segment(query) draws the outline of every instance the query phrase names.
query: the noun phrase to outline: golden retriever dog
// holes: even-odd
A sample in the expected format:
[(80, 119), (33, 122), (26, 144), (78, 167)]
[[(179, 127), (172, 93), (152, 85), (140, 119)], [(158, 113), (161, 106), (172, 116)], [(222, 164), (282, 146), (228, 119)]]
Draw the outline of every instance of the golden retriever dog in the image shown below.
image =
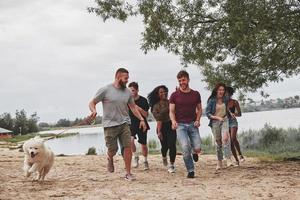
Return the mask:
[(23, 148), (25, 155), (24, 165), (23, 169), (25, 172), (25, 176), (28, 177), (33, 173), (38, 172), (38, 176), (35, 180), (40, 181), (44, 181), (44, 179), (46, 175), (50, 170), (54, 162), (54, 154), (49, 147), (44, 144), (44, 140), (37, 136), (36, 137), (31, 139), (27, 141), (23, 144)]

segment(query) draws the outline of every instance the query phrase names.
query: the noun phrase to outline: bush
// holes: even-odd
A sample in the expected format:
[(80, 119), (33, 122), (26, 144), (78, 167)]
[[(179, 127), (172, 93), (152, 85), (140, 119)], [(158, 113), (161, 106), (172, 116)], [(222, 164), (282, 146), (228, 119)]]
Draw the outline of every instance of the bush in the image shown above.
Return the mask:
[(96, 148), (95, 147), (91, 147), (87, 150), (89, 151), (85, 154), (88, 155), (97, 155), (96, 150)]
[(287, 153), (295, 153), (300, 152), (300, 128), (291, 128), (285, 129), (273, 127), (267, 124), (260, 130), (253, 130), (245, 131), (240, 134), (240, 139), (241, 145), (245, 150), (256, 151), (262, 151), (274, 154)]
[(148, 141), (148, 144), (149, 150), (157, 150), (157, 149), (159, 145), (158, 145), (156, 140), (154, 139), (152, 139)]

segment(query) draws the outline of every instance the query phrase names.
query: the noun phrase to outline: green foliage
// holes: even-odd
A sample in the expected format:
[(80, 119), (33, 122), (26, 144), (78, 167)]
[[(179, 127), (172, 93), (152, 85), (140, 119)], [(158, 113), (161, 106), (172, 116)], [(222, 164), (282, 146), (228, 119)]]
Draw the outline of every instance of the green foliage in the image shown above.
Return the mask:
[(215, 153), (214, 140), (215, 139), (211, 136), (206, 136), (208, 137), (202, 138), (201, 145), (202, 152), (205, 154), (211, 154)]
[(153, 150), (157, 150), (157, 149), (159, 145), (158, 143), (157, 145), (157, 141), (154, 139), (152, 139), (148, 141), (148, 146), (150, 151)]
[(184, 65), (195, 64), (200, 68), (205, 80), (210, 87), (221, 81), (238, 89), (243, 89), (247, 91), (254, 91), (270, 82), (277, 82), (286, 77), (299, 74), (300, 70), (300, 1), (294, 0), (255, 0), (251, 1), (245, 0), (200, 0), (186, 1), (180, 0), (176, 1), (166, 0), (139, 0), (134, 3), (121, 0), (96, 0), (96, 7), (88, 7), (88, 11), (94, 13), (99, 16), (105, 21), (110, 18), (126, 21), (131, 16), (140, 15), (143, 19), (144, 29), (141, 48), (146, 53), (150, 50), (155, 50), (162, 46), (168, 51), (180, 56)]
[(96, 148), (95, 147), (91, 147), (87, 150), (89, 151), (85, 154), (88, 155), (97, 155), (96, 150)]
[(247, 151), (261, 151), (272, 154), (296, 153), (300, 153), (300, 128), (293, 128), (285, 129), (273, 127), (266, 124), (263, 129), (257, 131), (251, 130), (243, 132), (239, 135), (241, 146)]
[(8, 142), (16, 143), (28, 140), (36, 136), (36, 134), (26, 134), (24, 135), (16, 135), (11, 138), (6, 138), (1, 140)]
[(250, 112), (263, 111), (279, 109), (294, 108), (299, 108), (300, 106), (300, 102), (298, 98), (297, 100), (297, 96), (293, 97), (290, 97), (282, 99), (278, 98), (276, 99), (264, 100), (266, 101), (262, 100), (260, 102), (256, 102), (254, 101), (250, 98), (247, 99), (247, 104), (245, 101), (242, 105), (242, 107), (241, 107), (243, 112)]
[(4, 114), (0, 115), (0, 127), (4, 128), (8, 130), (13, 130), (14, 124), (13, 118), (11, 117), (10, 113), (2, 113)]
[(1, 115), (0, 116), (0, 127), (10, 130), (12, 130), (14, 134), (24, 134), (37, 132), (39, 131), (37, 123), (39, 119), (37, 115), (37, 113), (34, 113), (28, 118), (25, 110), (20, 110), (22, 111), (16, 110), (15, 117), (13, 119), (9, 113), (4, 113)]
[(59, 119), (56, 124), (55, 126), (58, 127), (70, 127), (71, 125), (71, 121), (67, 119)]

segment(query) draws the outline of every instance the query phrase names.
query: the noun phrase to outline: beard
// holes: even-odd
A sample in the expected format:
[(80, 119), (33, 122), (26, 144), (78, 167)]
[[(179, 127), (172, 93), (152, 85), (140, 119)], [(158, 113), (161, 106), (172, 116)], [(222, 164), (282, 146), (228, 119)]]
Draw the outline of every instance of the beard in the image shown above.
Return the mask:
[(121, 89), (124, 90), (126, 87), (126, 82), (124, 82), (121, 80), (120, 79), (119, 84)]
[(181, 83), (180, 88), (184, 90), (187, 89), (188, 85), (189, 84), (182, 84)]

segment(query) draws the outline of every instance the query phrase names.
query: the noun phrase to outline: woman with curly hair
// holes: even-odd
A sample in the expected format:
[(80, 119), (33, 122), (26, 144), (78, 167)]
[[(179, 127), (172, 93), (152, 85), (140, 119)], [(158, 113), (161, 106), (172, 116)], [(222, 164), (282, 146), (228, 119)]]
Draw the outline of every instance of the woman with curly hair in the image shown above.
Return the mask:
[[(229, 119), (229, 129), (231, 141), (231, 149), (234, 156), (236, 160), (236, 164), (239, 165), (239, 161), (244, 162), (245, 160), (240, 149), (240, 146), (238, 141), (237, 138), (238, 123), (237, 118), (241, 116), (241, 110), (238, 101), (232, 98), (233, 95), (235, 91), (234, 90), (232, 87), (227, 87), (226, 90), (227, 90), (227, 94), (229, 98), (228, 103)], [(239, 155), (239, 160), (236, 152), (236, 149)]]
[(161, 151), (163, 163), (164, 166), (168, 166), (167, 153), (168, 149), (169, 151), (169, 155), (170, 163), (168, 168), (168, 172), (173, 173), (175, 173), (175, 164), (174, 166), (176, 155), (176, 131), (172, 129), (172, 124), (169, 115), (169, 107), (168, 92), (168, 88), (164, 85), (160, 85), (153, 89), (153, 90), (148, 96), (148, 100), (151, 111), (157, 123), (157, 126), (156, 131), (159, 139), (161, 143)]

